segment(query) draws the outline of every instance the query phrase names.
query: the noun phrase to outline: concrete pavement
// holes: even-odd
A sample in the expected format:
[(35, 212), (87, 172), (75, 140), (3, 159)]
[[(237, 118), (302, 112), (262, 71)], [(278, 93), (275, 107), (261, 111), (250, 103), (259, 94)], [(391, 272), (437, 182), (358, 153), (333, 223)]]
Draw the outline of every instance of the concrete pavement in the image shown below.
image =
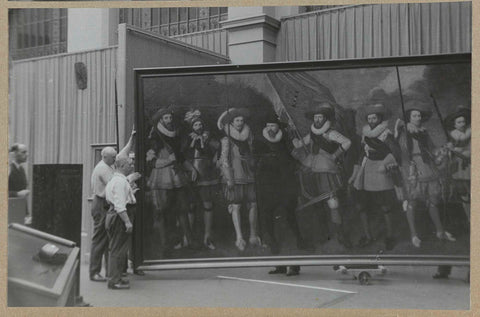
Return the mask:
[(269, 268), (204, 269), (165, 271), (147, 271), (145, 276), (129, 275), (131, 290), (108, 290), (106, 283), (92, 282), (88, 279), (88, 265), (81, 265), (81, 294), (86, 302), (97, 307), (241, 307), (264, 308), (355, 308), (417, 309), (468, 310), (470, 306), (470, 285), (464, 282), (468, 268), (454, 268), (449, 280), (439, 280), (431, 279), (436, 267), (388, 267), (387, 275), (374, 277), (369, 286), (362, 286), (349, 275), (341, 275), (333, 271), (331, 267), (302, 267), (300, 276), (268, 275)]

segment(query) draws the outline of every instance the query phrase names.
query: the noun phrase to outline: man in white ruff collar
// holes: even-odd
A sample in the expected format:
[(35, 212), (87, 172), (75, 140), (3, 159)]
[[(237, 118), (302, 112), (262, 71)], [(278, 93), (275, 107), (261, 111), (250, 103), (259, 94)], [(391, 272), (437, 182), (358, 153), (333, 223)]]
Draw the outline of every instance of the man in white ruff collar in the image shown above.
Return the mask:
[[(447, 146), (451, 152), (450, 171), (452, 171), (451, 180), (451, 191), (457, 201), (460, 200), (469, 223), (470, 223), (470, 202), (471, 158), (471, 109), (462, 106), (458, 106), (455, 112), (445, 118), (445, 125), (449, 133), (449, 142)], [(436, 273), (433, 277), (437, 279), (441, 279), (448, 278), (451, 273), (452, 266), (440, 265)]]
[(297, 209), (303, 209), (309, 207), (313, 207), (318, 208), (319, 203), (326, 201), (330, 210), (331, 220), (335, 226), (337, 240), (347, 248), (352, 247), (343, 230), (342, 219), (337, 192), (343, 186), (340, 172), (335, 161), (342, 156), (351, 147), (351, 141), (340, 133), (332, 128), (335, 117), (335, 110), (328, 102), (322, 102), (306, 113), (307, 118), (313, 121), (309, 133), (301, 140), (297, 139), (293, 139), (293, 144), (295, 148), (291, 154), (301, 163), (302, 168), (299, 174), (301, 187), (300, 204)]
[(403, 178), (407, 188), (407, 199), (408, 203), (406, 213), (411, 235), (411, 240), (413, 245), (418, 248), (422, 245), (417, 233), (415, 225), (415, 213), (419, 208), (419, 204), (425, 204), (437, 231), (436, 235), (439, 240), (457, 241), (449, 232), (445, 231), (439, 213), (439, 205), (441, 202), (442, 190), (440, 178), (439, 167), (444, 161), (445, 155), (436, 148), (427, 130), (423, 124), (430, 118), (432, 113), (428, 109), (426, 104), (416, 100), (410, 100), (405, 105), (405, 115), (407, 120), (406, 127), (400, 128), (400, 124), (405, 125), (399, 118), (396, 123), (395, 134), (397, 139), (402, 150), (402, 158), (401, 169)]
[(453, 192), (461, 201), (468, 220), (470, 223), (470, 190), (471, 168), (470, 155), (471, 157), (471, 129), (470, 125), (471, 119), (471, 110), (460, 105), (455, 112), (448, 116), (445, 120), (446, 126), (449, 131), (450, 142), (447, 145), (451, 152), (452, 156), (451, 162), (452, 166), (451, 171), (453, 171), (451, 176), (452, 180)]
[(241, 228), (241, 217), (240, 213), (241, 205), (245, 204), (249, 211), (250, 234), (249, 241), (251, 245), (257, 246), (262, 245), (258, 233), (258, 215), (255, 190), (254, 165), (254, 159), (252, 153), (253, 134), (245, 121), (249, 114), (248, 110), (243, 108), (231, 108), (223, 113), (219, 118), (217, 124), (219, 129), (223, 131), (226, 135), (221, 141), (221, 151), (220, 162), (222, 177), (222, 181), (225, 187), (225, 195), (228, 205), (228, 210), (232, 217), (236, 235), (236, 240), (235, 244), (240, 251), (244, 250), (246, 245)]
[(195, 222), (199, 223), (198, 219), (195, 219), (195, 211), (203, 209), (204, 227), (204, 231), (203, 242), (204, 246), (211, 250), (215, 249), (212, 238), (213, 211), (214, 195), (217, 186), (219, 182), (219, 175), (216, 163), (218, 158), (219, 142), (210, 135), (210, 131), (206, 130), (205, 122), (202, 118), (199, 109), (186, 112), (184, 121), (188, 123), (191, 128), (191, 132), (185, 138), (182, 150), (186, 158), (197, 172), (197, 179), (192, 183), (193, 205), (189, 214), (190, 225), (195, 229)]
[(181, 151), (181, 141), (178, 131), (175, 127), (172, 108), (161, 108), (152, 118), (153, 126), (148, 138), (150, 148), (147, 153), (147, 161), (152, 170), (147, 185), (151, 190), (152, 203), (154, 207), (156, 216), (160, 222), (165, 224), (165, 232), (167, 241), (163, 252), (165, 257), (170, 257), (174, 247), (178, 243), (181, 238), (176, 236), (176, 224), (178, 220), (183, 230), (183, 234), (186, 238), (188, 245), (192, 247), (194, 242), (192, 236), (188, 223), (187, 216), (189, 206), (188, 201), (187, 185), (189, 182), (189, 171), (191, 174), (191, 180), (196, 181), (197, 172), (185, 157)]
[(387, 112), (385, 106), (379, 102), (366, 106), (366, 115), (367, 123), (362, 130), (362, 144), (364, 151), (363, 156), (360, 158), (359, 165), (355, 165), (353, 173), (349, 180), (356, 190), (357, 206), (359, 210), (364, 231), (364, 235), (360, 239), (358, 246), (363, 247), (369, 245), (373, 240), (370, 231), (368, 220), (368, 214), (372, 214), (374, 208), (378, 208), (383, 212), (385, 221), (386, 231), (385, 245), (387, 250), (391, 250), (394, 246), (394, 240), (390, 213), (393, 209), (393, 205), (397, 199), (395, 193), (395, 185), (401, 187), (401, 176), (398, 171), (398, 167), (401, 156), (400, 150), (394, 139), (393, 133), (388, 129)]

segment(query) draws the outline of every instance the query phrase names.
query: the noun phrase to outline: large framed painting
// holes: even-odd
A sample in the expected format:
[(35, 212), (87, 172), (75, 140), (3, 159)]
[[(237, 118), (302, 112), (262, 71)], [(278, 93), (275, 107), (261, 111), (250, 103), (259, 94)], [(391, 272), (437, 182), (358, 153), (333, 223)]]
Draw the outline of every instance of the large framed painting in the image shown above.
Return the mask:
[(470, 136), (471, 106), (471, 56), (467, 54), (353, 60), (141, 69), (136, 69), (136, 168), (143, 176), (139, 184), (134, 233), (135, 261), (142, 269), (162, 269), (286, 265), (378, 264), (469, 265), (470, 235)]

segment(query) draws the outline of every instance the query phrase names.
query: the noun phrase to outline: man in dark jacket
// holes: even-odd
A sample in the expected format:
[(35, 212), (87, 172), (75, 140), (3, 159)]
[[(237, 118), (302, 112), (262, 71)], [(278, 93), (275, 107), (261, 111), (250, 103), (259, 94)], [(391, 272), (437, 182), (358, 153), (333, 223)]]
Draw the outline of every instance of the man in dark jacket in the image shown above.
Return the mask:
[[(290, 155), (291, 149), (288, 148), (287, 138), (284, 133), (280, 128), (281, 124), (276, 115), (272, 113), (265, 119), (266, 125), (262, 132), (262, 137), (256, 145), (257, 163), (256, 185), (261, 227), (264, 241), (268, 241), (272, 254), (278, 254), (280, 250), (280, 246), (276, 238), (274, 230), (275, 224), (275, 219), (285, 216), (288, 225), (295, 237), (298, 249), (304, 249), (305, 245), (300, 232), (296, 217), (295, 210), (297, 203), (297, 198), (298, 186), (294, 172), (295, 166), (295, 162)], [(287, 273), (287, 275), (298, 275), (299, 270), (298, 266), (289, 267), (288, 272), (286, 267), (278, 267), (274, 270), (269, 272), (270, 274), (283, 273)]]
[(14, 157), (10, 165), (9, 180), (9, 197), (27, 197), (30, 192), (27, 188), (27, 180), (25, 170), (21, 164), (25, 163), (27, 158), (27, 147), (22, 144), (14, 144), (11, 148), (10, 152), (13, 152)]
[[(27, 147), (23, 144), (13, 144), (10, 150), (14, 156), (9, 168), (9, 178), (8, 185), (9, 197), (18, 197), (26, 199), (30, 193), (30, 190), (27, 189), (28, 184), (26, 174), (22, 164), (26, 162), (27, 158)], [(30, 212), (27, 207), (25, 221), (26, 226), (32, 224), (32, 218)]]

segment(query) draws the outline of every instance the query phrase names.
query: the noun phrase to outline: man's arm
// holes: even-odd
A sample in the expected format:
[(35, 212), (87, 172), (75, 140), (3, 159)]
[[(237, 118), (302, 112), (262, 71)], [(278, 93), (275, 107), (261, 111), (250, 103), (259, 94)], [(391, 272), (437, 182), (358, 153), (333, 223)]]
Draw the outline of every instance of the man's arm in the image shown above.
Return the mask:
[(391, 134), (389, 134), (385, 140), (386, 145), (388, 146), (398, 165), (401, 165), (402, 163), (402, 152), (399, 143), (395, 140), (393, 135)]
[(124, 223), (126, 228), (126, 232), (128, 233), (132, 232), (133, 228), (133, 226), (130, 220), (126, 211), (119, 213), (118, 214)]
[(336, 159), (350, 148), (352, 141), (337, 131), (331, 131), (329, 134), (330, 141), (331, 140), (341, 145), (340, 146), (333, 154), (334, 158)]
[(128, 156), (129, 152), (130, 153), (133, 143), (133, 138), (136, 133), (135, 129), (132, 129), (132, 131), (129, 139), (127, 143), (124, 147), (118, 154), (119, 158), (121, 156)]
[(113, 196), (110, 203), (112, 203), (116, 212), (125, 224), (126, 230), (127, 233), (131, 232), (133, 228), (132, 224), (127, 214), (127, 201), (129, 185), (128, 182), (116, 182), (112, 188), (112, 192)]

